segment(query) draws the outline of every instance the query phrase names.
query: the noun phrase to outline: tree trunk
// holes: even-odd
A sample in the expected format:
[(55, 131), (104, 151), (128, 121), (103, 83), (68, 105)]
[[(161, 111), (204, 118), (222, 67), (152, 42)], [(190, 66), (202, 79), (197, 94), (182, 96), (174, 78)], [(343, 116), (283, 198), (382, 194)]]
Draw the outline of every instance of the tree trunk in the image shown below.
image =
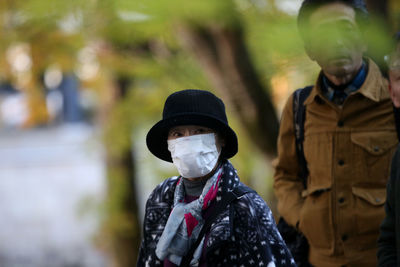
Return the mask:
[(140, 241), (140, 223), (138, 219), (138, 212), (135, 189), (134, 176), (133, 178), (134, 167), (132, 155), (132, 151), (126, 150), (118, 156), (107, 157), (107, 162), (108, 174), (109, 178), (108, 183), (108, 196), (110, 203), (108, 211), (108, 225), (110, 233), (110, 252), (112, 256), (113, 266), (118, 267), (130, 267), (136, 265)]
[[(118, 78), (114, 83), (112, 94), (108, 99), (109, 103), (105, 104), (105, 112), (103, 112), (103, 119), (105, 127), (106, 141), (106, 156), (108, 187), (107, 198), (107, 216), (103, 228), (108, 246), (106, 249), (112, 255), (112, 266), (117, 267), (127, 267), (136, 266), (137, 259), (140, 242), (140, 223), (138, 213), (138, 205), (136, 197), (136, 185), (135, 168), (131, 140), (131, 133), (128, 127), (120, 126), (127, 121), (120, 118), (124, 115), (119, 114), (116, 110), (123, 100), (126, 94), (130, 81), (124, 78)], [(113, 145), (115, 136), (118, 138), (125, 138), (124, 143), (130, 144), (122, 149), (115, 150)]]
[(278, 134), (279, 123), (277, 119), (276, 113), (269, 94), (269, 90), (262, 84), (253, 66), (240, 28), (227, 28), (216, 26), (202, 27), (182, 26), (178, 31), (178, 36), (182, 42), (183, 46), (194, 55), (201, 65), (204, 72), (211, 82), (215, 89), (219, 91), (223, 97), (233, 108), (250, 137), (264, 155), (270, 158), (275, 156), (276, 152), (276, 142)]

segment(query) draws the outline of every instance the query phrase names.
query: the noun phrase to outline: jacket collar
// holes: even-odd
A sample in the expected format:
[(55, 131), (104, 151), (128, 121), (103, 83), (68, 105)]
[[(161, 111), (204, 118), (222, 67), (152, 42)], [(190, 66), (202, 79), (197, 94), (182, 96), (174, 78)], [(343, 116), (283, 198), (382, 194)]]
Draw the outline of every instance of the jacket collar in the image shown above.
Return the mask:
[[(366, 78), (360, 89), (353, 93), (354, 94), (358, 93), (375, 102), (378, 102), (389, 98), (390, 96), (388, 90), (388, 85), (387, 80), (383, 78), (381, 73), (377, 65), (370, 59), (368, 59), (368, 73)], [(325, 97), (322, 92), (322, 83), (323, 75), (321, 71), (317, 80), (316, 84), (311, 92), (309, 96), (305, 101), (304, 104), (307, 105), (314, 102), (315, 98), (318, 97), (324, 99)]]

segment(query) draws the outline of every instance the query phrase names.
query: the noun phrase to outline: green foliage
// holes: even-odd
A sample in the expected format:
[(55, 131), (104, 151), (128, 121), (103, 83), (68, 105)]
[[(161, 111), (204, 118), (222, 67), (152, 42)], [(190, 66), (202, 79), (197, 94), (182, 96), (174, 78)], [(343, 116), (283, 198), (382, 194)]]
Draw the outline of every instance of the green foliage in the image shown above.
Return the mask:
[[(213, 90), (200, 70), (197, 62), (182, 49), (176, 35), (180, 25), (196, 25), (214, 27), (239, 27), (243, 29), (249, 50), (254, 63), (263, 80), (267, 84), (274, 75), (285, 75), (294, 81), (290, 85), (293, 89), (313, 81), (318, 68), (305, 57), (302, 41), (298, 33), (295, 16), (279, 11), (274, 5), (274, 1), (267, 1), (263, 9), (249, 0), (232, 1), (216, 1), (212, 0), (194, 1), (171, 0), (164, 1), (99, 0), (83, 1), (19, 0), (0, 5), (2, 17), (14, 15), (13, 23), (2, 26), (3, 38), (0, 46), (4, 52), (10, 42), (23, 41), (31, 43), (36, 48), (37, 58), (36, 64), (40, 70), (56, 62), (68, 69), (72, 69), (78, 50), (93, 41), (101, 41), (111, 45), (113, 51), (111, 56), (100, 56), (101, 63), (117, 76), (125, 76), (133, 80), (130, 93), (112, 112), (109, 127), (117, 129), (107, 135), (106, 142), (110, 148), (110, 153), (119, 153), (129, 148), (132, 142), (130, 133), (150, 121), (159, 120), (164, 99), (172, 91), (187, 88), (199, 88)], [(369, 34), (372, 47), (371, 51), (386, 49), (385, 34), (377, 25)], [(81, 21), (76, 32), (63, 32), (59, 27), (61, 22), (72, 18)], [(240, 153), (247, 154), (254, 149), (242, 146)], [(250, 176), (250, 168), (243, 166), (244, 176)], [(241, 140), (247, 138), (243, 133)], [(249, 167), (254, 163), (248, 162)]]
[(374, 23), (371, 23), (368, 28), (368, 32), (364, 35), (367, 43), (368, 43), (368, 55), (373, 58), (376, 62), (380, 64), (380, 65), (385, 64), (383, 60), (384, 56), (390, 53), (392, 46), (392, 35), (389, 29), (385, 23), (381, 18), (375, 18)]
[(215, 1), (211, 0), (197, 1), (171, 0), (151, 1), (139, 1), (119, 0), (116, 2), (121, 3), (121, 7), (126, 7), (127, 9), (145, 14), (149, 16), (149, 20), (153, 20), (157, 23), (173, 22), (178, 21), (189, 21), (193, 23), (205, 24), (212, 23), (224, 23), (236, 20), (235, 6), (234, 2), (230, 0), (224, 1)]

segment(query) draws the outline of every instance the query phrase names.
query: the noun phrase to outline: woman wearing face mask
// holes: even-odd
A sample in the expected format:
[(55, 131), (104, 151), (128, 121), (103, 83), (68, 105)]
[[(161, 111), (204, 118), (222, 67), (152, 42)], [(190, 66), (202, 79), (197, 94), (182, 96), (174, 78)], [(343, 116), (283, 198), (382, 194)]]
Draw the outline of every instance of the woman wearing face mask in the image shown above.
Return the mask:
[(199, 90), (183, 90), (172, 94), (166, 100), (163, 113), (163, 119), (154, 125), (147, 134), (147, 146), (156, 157), (174, 164), (180, 175), (166, 180), (156, 187), (147, 201), (144, 222), (143, 237), (137, 266), (295, 266), (293, 259), (276, 228), (274, 219), (269, 208), (258, 194), (241, 183), (236, 171), (228, 159), (235, 155), (238, 149), (236, 133), (229, 127), (223, 102), (210, 92)]

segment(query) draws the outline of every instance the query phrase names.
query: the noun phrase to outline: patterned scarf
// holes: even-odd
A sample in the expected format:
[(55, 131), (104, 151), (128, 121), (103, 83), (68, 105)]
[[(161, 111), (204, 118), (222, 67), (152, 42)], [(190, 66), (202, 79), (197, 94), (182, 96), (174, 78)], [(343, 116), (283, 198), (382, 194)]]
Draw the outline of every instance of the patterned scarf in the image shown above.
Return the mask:
[[(220, 180), (222, 173), (222, 167), (221, 166), (211, 178), (209, 178), (199, 198), (189, 203), (184, 203), (185, 195), (185, 189), (181, 177), (178, 182), (174, 194), (174, 206), (156, 248), (156, 254), (159, 259), (163, 260), (167, 258), (174, 264), (179, 265), (182, 259), (190, 249), (192, 244), (195, 243), (204, 224), (204, 219), (202, 216), (203, 211), (208, 208), (217, 195)], [(191, 266), (197, 266), (202, 252), (204, 237), (203, 239), (197, 249), (196, 249), (191, 262)]]

